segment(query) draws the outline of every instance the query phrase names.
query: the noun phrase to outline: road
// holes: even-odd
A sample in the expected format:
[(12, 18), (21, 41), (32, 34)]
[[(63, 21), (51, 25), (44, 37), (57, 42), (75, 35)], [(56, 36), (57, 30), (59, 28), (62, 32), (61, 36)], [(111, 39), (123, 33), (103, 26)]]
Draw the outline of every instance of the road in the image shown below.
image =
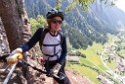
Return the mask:
[[(106, 64), (107, 63), (103, 61), (103, 57), (105, 50), (106, 52), (107, 47), (109, 47), (113, 44), (114, 44), (115, 41), (113, 40), (111, 44), (109, 45), (110, 44), (106, 45), (106, 47), (104, 49), (103, 53), (102, 51), (100, 58), (101, 56), (101, 60), (103, 64), (108, 70), (109, 73), (113, 75), (110, 75), (113, 77), (111, 78), (115, 78), (114, 79), (119, 81), (121, 84), (125, 84), (125, 76), (122, 76), (117, 74), (110, 69)], [(111, 84), (113, 83), (108, 82)], [(107, 49), (107, 51), (108, 51), (108, 50)]]

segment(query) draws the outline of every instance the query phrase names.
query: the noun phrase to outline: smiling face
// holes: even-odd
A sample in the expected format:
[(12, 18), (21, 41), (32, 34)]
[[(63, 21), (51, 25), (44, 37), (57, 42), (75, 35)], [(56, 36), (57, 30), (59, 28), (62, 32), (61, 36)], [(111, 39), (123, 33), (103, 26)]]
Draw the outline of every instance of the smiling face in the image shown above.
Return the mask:
[(59, 31), (61, 27), (62, 21), (61, 17), (56, 16), (56, 17), (53, 18), (50, 22), (51, 31), (54, 32), (58, 32)]

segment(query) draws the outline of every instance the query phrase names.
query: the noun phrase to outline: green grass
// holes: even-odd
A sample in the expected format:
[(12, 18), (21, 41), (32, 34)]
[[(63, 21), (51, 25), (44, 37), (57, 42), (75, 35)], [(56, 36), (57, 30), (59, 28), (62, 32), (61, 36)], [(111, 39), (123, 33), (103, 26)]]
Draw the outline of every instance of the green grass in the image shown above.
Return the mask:
[(99, 67), (103, 70), (107, 70), (107, 68), (102, 64), (98, 65), (98, 67)]
[(80, 49), (79, 51), (87, 56), (87, 59), (91, 61), (97, 65), (100, 65), (98, 64), (102, 63), (99, 55), (95, 54), (97, 53), (97, 51), (101, 53), (103, 50), (103, 46), (100, 44), (93, 43), (93, 46), (89, 46), (86, 50), (82, 50)]
[(86, 64), (90, 66), (94, 66), (94, 64), (87, 60), (88, 59), (82, 58), (80, 56), (80, 62)]
[(82, 66), (82, 67), (79, 65), (73, 64), (75, 65), (70, 66), (70, 68), (71, 68), (75, 71), (86, 77), (87, 77), (93, 82), (96, 84), (101, 84), (96, 78), (96, 77), (98, 74), (98, 73), (94, 71), (89, 68)]
[[(81, 63), (83, 63), (89, 66), (95, 66), (95, 64), (84, 58), (80, 58)], [(100, 69), (101, 68), (103, 70), (107, 70), (107, 68), (101, 63), (100, 63), (97, 68)]]
[(111, 62), (108, 62), (106, 63), (109, 68), (113, 70), (116, 68), (117, 64), (113, 61), (111, 59)]
[(119, 54), (125, 57), (125, 49), (123, 49), (119, 51)]
[(125, 48), (125, 43), (120, 44), (122, 45), (122, 48), (124, 46)]

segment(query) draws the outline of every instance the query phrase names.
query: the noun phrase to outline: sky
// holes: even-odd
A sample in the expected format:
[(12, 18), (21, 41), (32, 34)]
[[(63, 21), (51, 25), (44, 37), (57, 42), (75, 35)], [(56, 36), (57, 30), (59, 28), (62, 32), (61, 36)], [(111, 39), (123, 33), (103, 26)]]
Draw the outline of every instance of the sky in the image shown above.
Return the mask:
[(125, 13), (125, 0), (118, 0), (114, 3), (116, 3), (116, 6), (118, 6), (118, 8), (122, 9)]

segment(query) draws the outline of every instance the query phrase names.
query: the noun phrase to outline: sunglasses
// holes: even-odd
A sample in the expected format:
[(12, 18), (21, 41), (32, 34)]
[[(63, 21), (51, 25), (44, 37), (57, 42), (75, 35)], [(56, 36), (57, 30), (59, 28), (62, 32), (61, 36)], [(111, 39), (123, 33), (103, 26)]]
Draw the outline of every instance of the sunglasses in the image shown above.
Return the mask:
[(62, 24), (62, 20), (58, 20), (54, 19), (53, 18), (52, 23), (57, 24), (57, 23)]

